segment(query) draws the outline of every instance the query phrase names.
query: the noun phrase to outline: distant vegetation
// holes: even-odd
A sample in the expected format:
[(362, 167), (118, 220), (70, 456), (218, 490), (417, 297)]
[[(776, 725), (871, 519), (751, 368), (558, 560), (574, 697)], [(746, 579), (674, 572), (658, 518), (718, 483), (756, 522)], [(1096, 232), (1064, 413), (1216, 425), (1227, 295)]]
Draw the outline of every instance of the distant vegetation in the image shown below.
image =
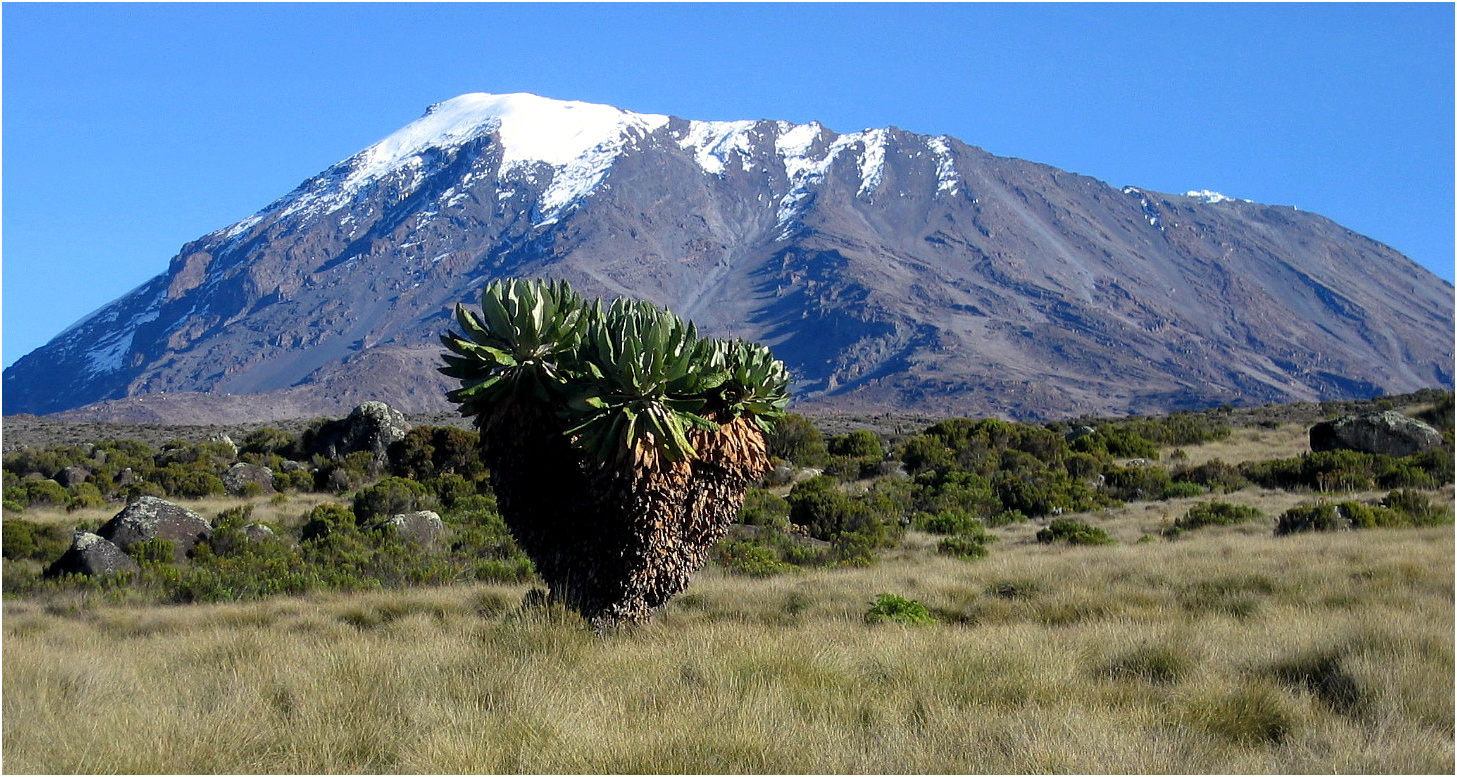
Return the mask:
[[(1230, 525), (1260, 518), (1260, 510), (1223, 503), (1219, 499), (1254, 487), (1327, 496), (1386, 491), (1367, 501), (1349, 498), (1294, 508), (1294, 518), (1277, 517), (1279, 526), (1333, 526), (1334, 514), (1355, 528), (1428, 525), (1452, 520), (1449, 507), (1432, 503), (1430, 492), (1453, 482), (1451, 392), (1424, 392), (1420, 415), (1445, 427), (1446, 447), (1402, 458), (1337, 450), (1285, 458), (1185, 463), (1182, 449), (1229, 438), (1232, 427), (1228, 412), (1032, 424), (952, 418), (893, 441), (866, 429), (825, 437), (810, 418), (791, 414), (767, 438), (777, 469), (748, 492), (737, 526), (712, 554), (721, 568), (751, 576), (779, 575), (799, 569), (873, 564), (912, 530), (933, 535), (939, 552), (965, 561), (986, 558), (1001, 529), (1036, 521), (1039, 541), (1091, 544), (1113, 542), (1088, 516), (1129, 503), (1208, 497), (1158, 532), (1168, 539), (1209, 525)], [(37, 572), (67, 547), (71, 527), (95, 531), (102, 517), (67, 526), (57, 512), (103, 516), (138, 496), (236, 501), (218, 512), (214, 541), (182, 568), (146, 560), (135, 589), (163, 601), (216, 601), (320, 590), (356, 590), (457, 582), (531, 580), (535, 571), (502, 522), (473, 431), (452, 427), (417, 426), (382, 459), (361, 451), (336, 458), (302, 455), (320, 422), (295, 434), (264, 426), (237, 442), (177, 440), (158, 446), (128, 439), (24, 449), (4, 455), (4, 557), (29, 566), (6, 565), (5, 590), (14, 593), (69, 586), (106, 586), (104, 581), (77, 579), (41, 582)], [(448, 530), (449, 542), (430, 548), (415, 547), (374, 526), (388, 515), (422, 509), (438, 511)], [(222, 477), (236, 461), (270, 467), (278, 494), (226, 496)], [(272, 539), (244, 542), (233, 536), (257, 505), (271, 515)], [(289, 503), (307, 505), (290, 517)]]

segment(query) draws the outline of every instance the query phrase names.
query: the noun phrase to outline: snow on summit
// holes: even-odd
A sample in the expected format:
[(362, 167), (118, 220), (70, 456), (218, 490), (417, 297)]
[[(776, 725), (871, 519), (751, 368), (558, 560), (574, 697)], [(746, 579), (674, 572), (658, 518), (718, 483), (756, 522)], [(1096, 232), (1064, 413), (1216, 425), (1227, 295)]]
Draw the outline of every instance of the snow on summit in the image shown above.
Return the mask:
[[(266, 217), (327, 213), (343, 208), (379, 181), (389, 179), (397, 197), (408, 196), (426, 179), (431, 150), (452, 150), (493, 133), (499, 142), (501, 186), (497, 197), (513, 193), (509, 180), (536, 175), (538, 166), (551, 167), (547, 187), (535, 204), (534, 222), (542, 226), (554, 222), (601, 184), (627, 146), (668, 126), (669, 116), (629, 112), (609, 105), (551, 99), (525, 93), (505, 94), (468, 93), (431, 105), (421, 117), (305, 183), (293, 193), (224, 231), (226, 236), (237, 238)], [(691, 121), (676, 141), (708, 175), (723, 175), (734, 157), (749, 171), (760, 165), (781, 166), (790, 187), (780, 197), (780, 220), (787, 223), (841, 154), (853, 153), (861, 178), (860, 196), (871, 197), (882, 180), (887, 144), (885, 129), (838, 135), (816, 122), (801, 125), (780, 121)], [(954, 191), (956, 174), (945, 143), (931, 146), (938, 158), (939, 191)], [(771, 137), (774, 160), (755, 157), (766, 134)], [(460, 198), (461, 192), (452, 188), (450, 196)]]

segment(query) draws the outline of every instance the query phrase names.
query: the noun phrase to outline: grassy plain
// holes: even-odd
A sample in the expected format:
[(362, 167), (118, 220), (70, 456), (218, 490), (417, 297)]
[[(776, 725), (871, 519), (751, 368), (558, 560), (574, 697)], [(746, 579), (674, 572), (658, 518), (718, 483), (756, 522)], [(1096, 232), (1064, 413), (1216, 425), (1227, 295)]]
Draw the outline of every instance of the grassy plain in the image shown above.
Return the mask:
[[(1451, 773), (1453, 769), (1453, 528), (1275, 536), (1238, 526), (1193, 531), (1181, 539), (1090, 548), (1050, 547), (1008, 535), (985, 561), (970, 563), (929, 554), (930, 537), (915, 537), (877, 566), (748, 579), (708, 570), (648, 628), (597, 637), (564, 612), (521, 606), (527, 587), (465, 586), (199, 606), (139, 607), (106, 603), (104, 594), (4, 602), (3, 701), (4, 767), (7, 772), (286, 773), (386, 772), (995, 773), (1056, 772), (1278, 772)], [(884, 591), (919, 600), (940, 619), (929, 627), (865, 623), (869, 602)]]
[[(998, 773), (1454, 773), (1454, 533), (1446, 526), (1272, 536), (1276, 514), (1316, 495), (1250, 488), (1216, 498), (1264, 510), (1262, 521), (1194, 529), (1168, 541), (1159, 532), (1204, 497), (1137, 503), (1075, 517), (1106, 530), (1118, 544), (1093, 547), (1039, 544), (1036, 521), (1002, 526), (987, 558), (971, 563), (935, 553), (938, 536), (911, 532), (875, 566), (805, 570), (763, 579), (709, 568), (649, 626), (600, 637), (564, 610), (524, 604), (530, 586), (475, 584), (187, 606), (141, 605), (120, 590), (55, 591), (3, 601), (3, 769), (9, 773)], [(1238, 428), (1228, 439), (1184, 450), (1188, 463), (1298, 455), (1303, 426)], [(937, 619), (927, 626), (866, 622), (865, 613), (882, 592), (920, 601)], [(286, 523), (328, 496), (254, 500), (256, 519)], [(91, 515), (55, 511), (55, 522), (103, 522), (112, 510)], [(215, 500), (188, 505), (210, 517), (238, 501)], [(1452, 505), (1451, 485), (1434, 498)]]

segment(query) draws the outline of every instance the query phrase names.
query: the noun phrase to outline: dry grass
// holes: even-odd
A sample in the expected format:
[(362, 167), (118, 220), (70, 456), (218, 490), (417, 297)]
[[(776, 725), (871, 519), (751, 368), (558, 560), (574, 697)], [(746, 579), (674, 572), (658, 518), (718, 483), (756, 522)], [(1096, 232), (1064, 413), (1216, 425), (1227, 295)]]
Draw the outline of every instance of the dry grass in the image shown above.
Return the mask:
[[(279, 498), (275, 495), (248, 498), (223, 496), (200, 499), (168, 499), (211, 520), (223, 511), (245, 505), (253, 506), (252, 520), (273, 524), (293, 525), (314, 506), (327, 502), (348, 503), (351, 497), (324, 493), (289, 493)], [(99, 527), (120, 512), (122, 507), (114, 502), (102, 506), (69, 511), (56, 506), (37, 506), (28, 508), (17, 516), (32, 522), (58, 524), (68, 527), (75, 526)]]
[[(1453, 533), (1451, 527), (1283, 537), (1231, 527), (1194, 531), (1179, 541), (1087, 548), (1045, 547), (1011, 534), (983, 562), (967, 563), (927, 554), (920, 536), (878, 566), (752, 580), (707, 570), (656, 622), (636, 631), (597, 638), (562, 611), (520, 608), (524, 587), (476, 586), (273, 600), (247, 605), (130, 608), (77, 599), (5, 601), (3, 727), (5, 769), (10, 772), (854, 773), (1199, 772), (1453, 772)], [(920, 600), (941, 619), (931, 626), (867, 625), (862, 615), (882, 591)], [(1120, 537), (1140, 530), (1143, 516), (1112, 520)]]
[[(1161, 463), (1168, 465), (1182, 463), (1195, 466), (1217, 459), (1228, 463), (1296, 457), (1310, 451), (1309, 440), (1309, 428), (1308, 424), (1288, 423), (1272, 427), (1258, 426), (1234, 428), (1227, 438), (1199, 445), (1171, 447), (1161, 452)], [(1182, 450), (1187, 457), (1183, 462), (1173, 460), (1170, 455), (1175, 449)]]

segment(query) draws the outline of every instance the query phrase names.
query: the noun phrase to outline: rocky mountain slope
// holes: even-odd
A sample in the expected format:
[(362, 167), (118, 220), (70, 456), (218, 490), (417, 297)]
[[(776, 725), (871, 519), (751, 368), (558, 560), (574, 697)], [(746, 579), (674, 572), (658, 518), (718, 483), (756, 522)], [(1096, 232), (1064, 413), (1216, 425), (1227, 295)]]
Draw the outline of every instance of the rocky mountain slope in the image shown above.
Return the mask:
[(445, 101), (386, 139), (319, 174), (249, 218), (185, 245), (164, 273), (66, 330), (4, 372), (4, 413), (56, 413), (110, 420), (199, 423), (336, 414), (374, 398), (411, 413), (446, 409), (437, 340), (457, 302), (473, 303), (485, 282), (503, 276), (566, 277), (586, 296), (647, 298), (697, 322), (705, 334), (764, 341), (794, 370), (799, 410), (897, 410), (1035, 418), (1159, 411), (1202, 406), (1353, 397), (1453, 384), (1453, 287), (1394, 251), (1315, 214), (1201, 192), (1178, 195), (1123, 188), (1020, 159), (998, 157), (954, 139), (883, 128), (841, 135), (819, 125), (772, 121), (702, 122), (532, 96), (471, 94)]

